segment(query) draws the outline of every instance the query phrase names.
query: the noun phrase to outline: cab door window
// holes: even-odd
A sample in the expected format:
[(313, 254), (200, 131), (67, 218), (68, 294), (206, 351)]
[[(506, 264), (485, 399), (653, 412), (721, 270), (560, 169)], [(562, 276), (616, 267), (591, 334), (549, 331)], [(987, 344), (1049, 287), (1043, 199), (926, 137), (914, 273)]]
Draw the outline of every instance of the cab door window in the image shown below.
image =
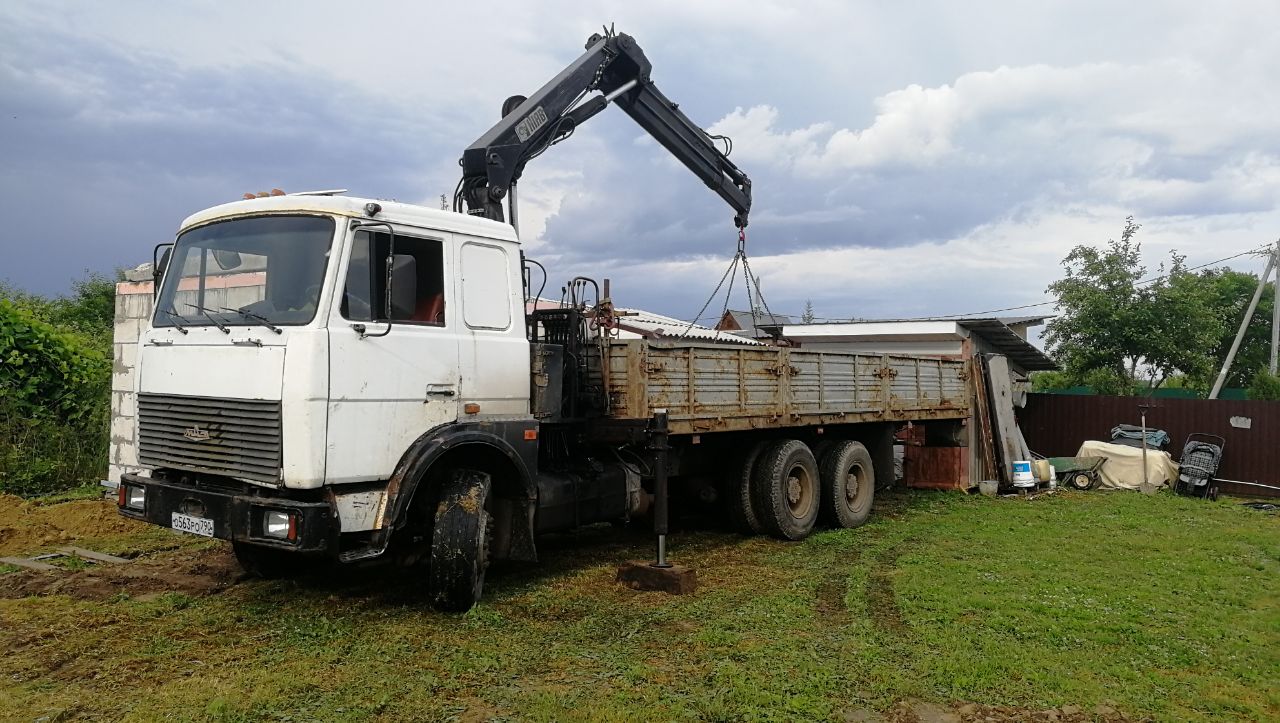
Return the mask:
[(397, 233), (395, 237), (395, 255), (391, 265), (391, 298), (387, 298), (389, 235), (383, 232), (358, 231), (354, 238), (341, 305), (341, 315), (351, 321), (404, 323), (440, 326), (445, 325), (445, 303), (442, 241), (410, 236)]

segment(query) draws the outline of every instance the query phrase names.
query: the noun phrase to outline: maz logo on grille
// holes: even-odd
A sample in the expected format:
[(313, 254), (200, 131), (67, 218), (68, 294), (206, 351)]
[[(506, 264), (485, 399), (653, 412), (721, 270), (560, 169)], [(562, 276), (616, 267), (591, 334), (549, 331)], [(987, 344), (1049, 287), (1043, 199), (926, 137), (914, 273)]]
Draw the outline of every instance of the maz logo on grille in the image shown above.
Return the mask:
[(210, 434), (209, 430), (202, 428), (198, 425), (194, 426), (183, 430), (183, 436), (189, 440), (198, 441), (208, 441), (210, 438)]

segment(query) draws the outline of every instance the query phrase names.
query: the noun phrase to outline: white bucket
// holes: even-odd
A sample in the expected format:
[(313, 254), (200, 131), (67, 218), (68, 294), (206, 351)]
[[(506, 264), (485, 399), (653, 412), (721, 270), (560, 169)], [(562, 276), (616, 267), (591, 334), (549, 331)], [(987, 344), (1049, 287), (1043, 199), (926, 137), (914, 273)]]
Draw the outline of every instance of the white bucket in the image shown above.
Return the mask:
[(1037, 483), (1032, 469), (1032, 465), (1031, 461), (1015, 461), (1012, 463), (1013, 471), (1013, 478), (1012, 482), (1015, 487), (1035, 487)]

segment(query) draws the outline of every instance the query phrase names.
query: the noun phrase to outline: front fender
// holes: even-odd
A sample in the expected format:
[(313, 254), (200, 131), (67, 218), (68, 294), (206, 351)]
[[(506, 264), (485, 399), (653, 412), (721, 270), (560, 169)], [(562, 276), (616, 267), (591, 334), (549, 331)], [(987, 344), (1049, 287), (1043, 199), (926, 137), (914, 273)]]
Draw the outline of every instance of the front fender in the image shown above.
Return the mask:
[(449, 423), (431, 429), (416, 439), (402, 455), (386, 487), (386, 502), (368, 546), (342, 554), (344, 563), (379, 557), (386, 551), (393, 533), (405, 524), (408, 510), (428, 470), (447, 453), (465, 445), (482, 446), (510, 461), (518, 476), (518, 482), (525, 495), (524, 507), (527, 511), (527, 539), (532, 540), (532, 513), (537, 497), (536, 486), (539, 422), (530, 419)]
[(433, 464), (448, 452), (464, 445), (483, 445), (501, 454), (509, 460), (517, 471), (520, 484), (529, 500), (536, 500), (537, 448), (538, 421), (533, 419), (446, 424), (426, 432), (412, 444), (399, 461), (387, 487), (388, 498), (385, 517), (388, 527), (395, 528), (401, 524), (420, 484)]

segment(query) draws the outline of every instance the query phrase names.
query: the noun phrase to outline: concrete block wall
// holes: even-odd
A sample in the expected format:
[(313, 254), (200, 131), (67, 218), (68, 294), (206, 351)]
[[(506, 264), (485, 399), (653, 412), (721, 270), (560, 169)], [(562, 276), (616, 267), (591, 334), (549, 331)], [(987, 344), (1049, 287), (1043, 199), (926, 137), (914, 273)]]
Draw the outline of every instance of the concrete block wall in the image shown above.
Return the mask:
[(136, 384), (137, 378), (135, 373), (139, 338), (152, 312), (153, 302), (150, 263), (126, 272), (126, 280), (116, 285), (113, 343), (113, 370), (111, 392), (111, 428), (109, 458), (109, 481), (118, 482), (121, 474), (142, 471), (138, 463), (136, 418), (137, 414)]

